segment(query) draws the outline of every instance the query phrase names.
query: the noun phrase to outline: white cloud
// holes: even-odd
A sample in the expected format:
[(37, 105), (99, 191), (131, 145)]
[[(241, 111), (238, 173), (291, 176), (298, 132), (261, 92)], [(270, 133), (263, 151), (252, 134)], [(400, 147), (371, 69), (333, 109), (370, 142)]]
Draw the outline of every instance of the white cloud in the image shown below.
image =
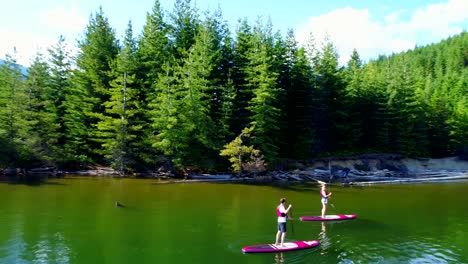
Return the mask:
[(70, 7), (57, 7), (40, 12), (37, 16), (33, 16), (23, 20), (27, 25), (28, 31), (22, 30), (14, 27), (6, 28), (4, 27), (0, 28), (0, 36), (2, 36), (2, 41), (0, 41), (0, 58), (4, 58), (6, 53), (12, 55), (15, 47), (17, 52), (16, 57), (18, 63), (24, 66), (30, 66), (33, 59), (38, 52), (47, 55), (47, 49), (56, 44), (60, 35), (65, 37), (68, 47), (74, 52), (76, 52), (75, 44), (79, 33), (84, 30), (88, 20), (86, 16), (80, 14), (80, 10), (75, 6)]
[(397, 11), (392, 13), (388, 15), (384, 18), (385, 22), (386, 23), (390, 24), (398, 22), (399, 18), (400, 20), (400, 15), (404, 13), (406, 11), (404, 10), (399, 10)]
[[(0, 41), (0, 58), (4, 58), (4, 54), (9, 54), (15, 58), (19, 64), (25, 66), (29, 66), (31, 62), (31, 59), (35, 56), (37, 52), (45, 53), (47, 48), (51, 42), (50, 38), (38, 36), (34, 36), (28, 33), (20, 32), (14, 32), (6, 30), (0, 30), (0, 35), (8, 41)], [(14, 50), (16, 47), (16, 54), (14, 54)]]
[(429, 5), (422, 9), (416, 10), (406, 26), (410, 28), (414, 31), (426, 31), (438, 37), (444, 37), (448, 33), (452, 34), (455, 30), (461, 28), (455, 26), (456, 23), (460, 23), (468, 20), (468, 1), (464, 0), (450, 0), (446, 3), (442, 3)]
[(87, 17), (81, 15), (78, 7), (75, 5), (70, 7), (56, 7), (52, 9), (44, 11), (39, 15), (39, 19), (42, 24), (47, 27), (62, 30), (68, 32), (78, 32), (84, 30), (85, 26), (88, 21)]
[(468, 21), (468, 0), (450, 0), (443, 3), (433, 4), (420, 8), (410, 13), (410, 19), (406, 21), (401, 18), (401, 14), (409, 10), (400, 10), (390, 13), (383, 18), (382, 22), (375, 20), (367, 9), (355, 9), (351, 7), (340, 8), (319, 16), (312, 17), (304, 24), (298, 27), (297, 34), (300, 43), (304, 43), (311, 32), (317, 40), (322, 40), (326, 34), (336, 47), (340, 55), (340, 63), (344, 64), (348, 61), (354, 48), (358, 51), (362, 59), (366, 60), (374, 58), (381, 54), (390, 54), (394, 52), (399, 52), (430, 43), (439, 41), (452, 35), (457, 34), (467, 27)]

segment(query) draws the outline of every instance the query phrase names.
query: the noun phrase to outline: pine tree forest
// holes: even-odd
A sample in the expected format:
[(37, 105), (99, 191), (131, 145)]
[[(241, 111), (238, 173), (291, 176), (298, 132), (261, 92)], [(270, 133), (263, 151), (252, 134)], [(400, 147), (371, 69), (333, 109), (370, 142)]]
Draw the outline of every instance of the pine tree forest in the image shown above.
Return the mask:
[(122, 40), (118, 38), (101, 7), (91, 16), (78, 45), (79, 53), (72, 57), (63, 37), (44, 54), (37, 54), (26, 74), (22, 73), (15, 58), (19, 55), (12, 51), (0, 67), (0, 167), (55, 166), (61, 168), (81, 168), (94, 164), (111, 167), (123, 174), (156, 169), (165, 164), (181, 169), (187, 168), (210, 172), (230, 170), (232, 164), (224, 153), (229, 146), (245, 146), (251, 149), (249, 160), (262, 160), (269, 169), (276, 169), (286, 160), (305, 160), (329, 156), (345, 156), (369, 153), (396, 153), (405, 157), (442, 157), (458, 155), (468, 160), (468, 32), (463, 32), (440, 42), (363, 62), (356, 50), (345, 65), (340, 65), (337, 51), (331, 41), (315, 42), (312, 36), (303, 47), (299, 45), (292, 29), (285, 33), (275, 32), (272, 22), (239, 20), (233, 33), (219, 10), (201, 13), (190, 0), (177, 0), (172, 11), (163, 10), (156, 0), (153, 9), (146, 14), (146, 22), (141, 32), (135, 34), (130, 20)]

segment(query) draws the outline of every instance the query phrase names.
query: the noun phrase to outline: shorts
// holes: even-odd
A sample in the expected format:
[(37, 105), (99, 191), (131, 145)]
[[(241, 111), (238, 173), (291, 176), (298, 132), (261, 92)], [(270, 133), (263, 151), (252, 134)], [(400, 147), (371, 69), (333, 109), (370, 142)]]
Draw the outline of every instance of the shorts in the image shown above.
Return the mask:
[(323, 204), (327, 204), (328, 203), (328, 199), (326, 198), (322, 198), (322, 202)]
[(286, 222), (279, 222), (278, 225), (278, 231), (280, 231), (284, 233), (286, 232)]

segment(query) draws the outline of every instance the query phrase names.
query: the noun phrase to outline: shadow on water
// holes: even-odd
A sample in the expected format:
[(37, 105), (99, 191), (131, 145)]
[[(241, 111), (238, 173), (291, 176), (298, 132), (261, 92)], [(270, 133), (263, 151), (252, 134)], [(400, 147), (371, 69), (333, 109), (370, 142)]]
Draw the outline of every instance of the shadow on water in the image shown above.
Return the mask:
[(0, 177), (0, 183), (10, 184), (11, 185), (22, 185), (33, 186), (50, 185), (63, 186), (67, 185), (67, 184), (59, 182), (51, 181), (51, 179), (47, 177), (13, 177), (3, 176), (5, 177)]
[(303, 182), (271, 181), (206, 181), (203, 183), (214, 184), (233, 184), (253, 186), (267, 186), (284, 190), (289, 191), (306, 192), (310, 192), (311, 189), (321, 187), (315, 182)]

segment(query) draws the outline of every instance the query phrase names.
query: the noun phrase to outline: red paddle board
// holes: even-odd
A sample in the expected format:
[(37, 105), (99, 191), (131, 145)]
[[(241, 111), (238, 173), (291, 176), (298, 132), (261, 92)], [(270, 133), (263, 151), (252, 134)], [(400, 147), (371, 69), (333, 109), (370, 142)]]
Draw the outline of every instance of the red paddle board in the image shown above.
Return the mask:
[(283, 247), (277, 246), (273, 244), (262, 244), (243, 247), (242, 250), (245, 253), (259, 253), (280, 252), (298, 250), (312, 248), (317, 246), (320, 244), (318, 240), (314, 240), (310, 241), (302, 241), (288, 242), (283, 244)]
[(357, 218), (355, 214), (339, 214), (337, 215), (327, 215), (323, 218), (320, 216), (301, 216), (300, 219), (302, 221), (330, 221), (345, 220), (349, 220)]

